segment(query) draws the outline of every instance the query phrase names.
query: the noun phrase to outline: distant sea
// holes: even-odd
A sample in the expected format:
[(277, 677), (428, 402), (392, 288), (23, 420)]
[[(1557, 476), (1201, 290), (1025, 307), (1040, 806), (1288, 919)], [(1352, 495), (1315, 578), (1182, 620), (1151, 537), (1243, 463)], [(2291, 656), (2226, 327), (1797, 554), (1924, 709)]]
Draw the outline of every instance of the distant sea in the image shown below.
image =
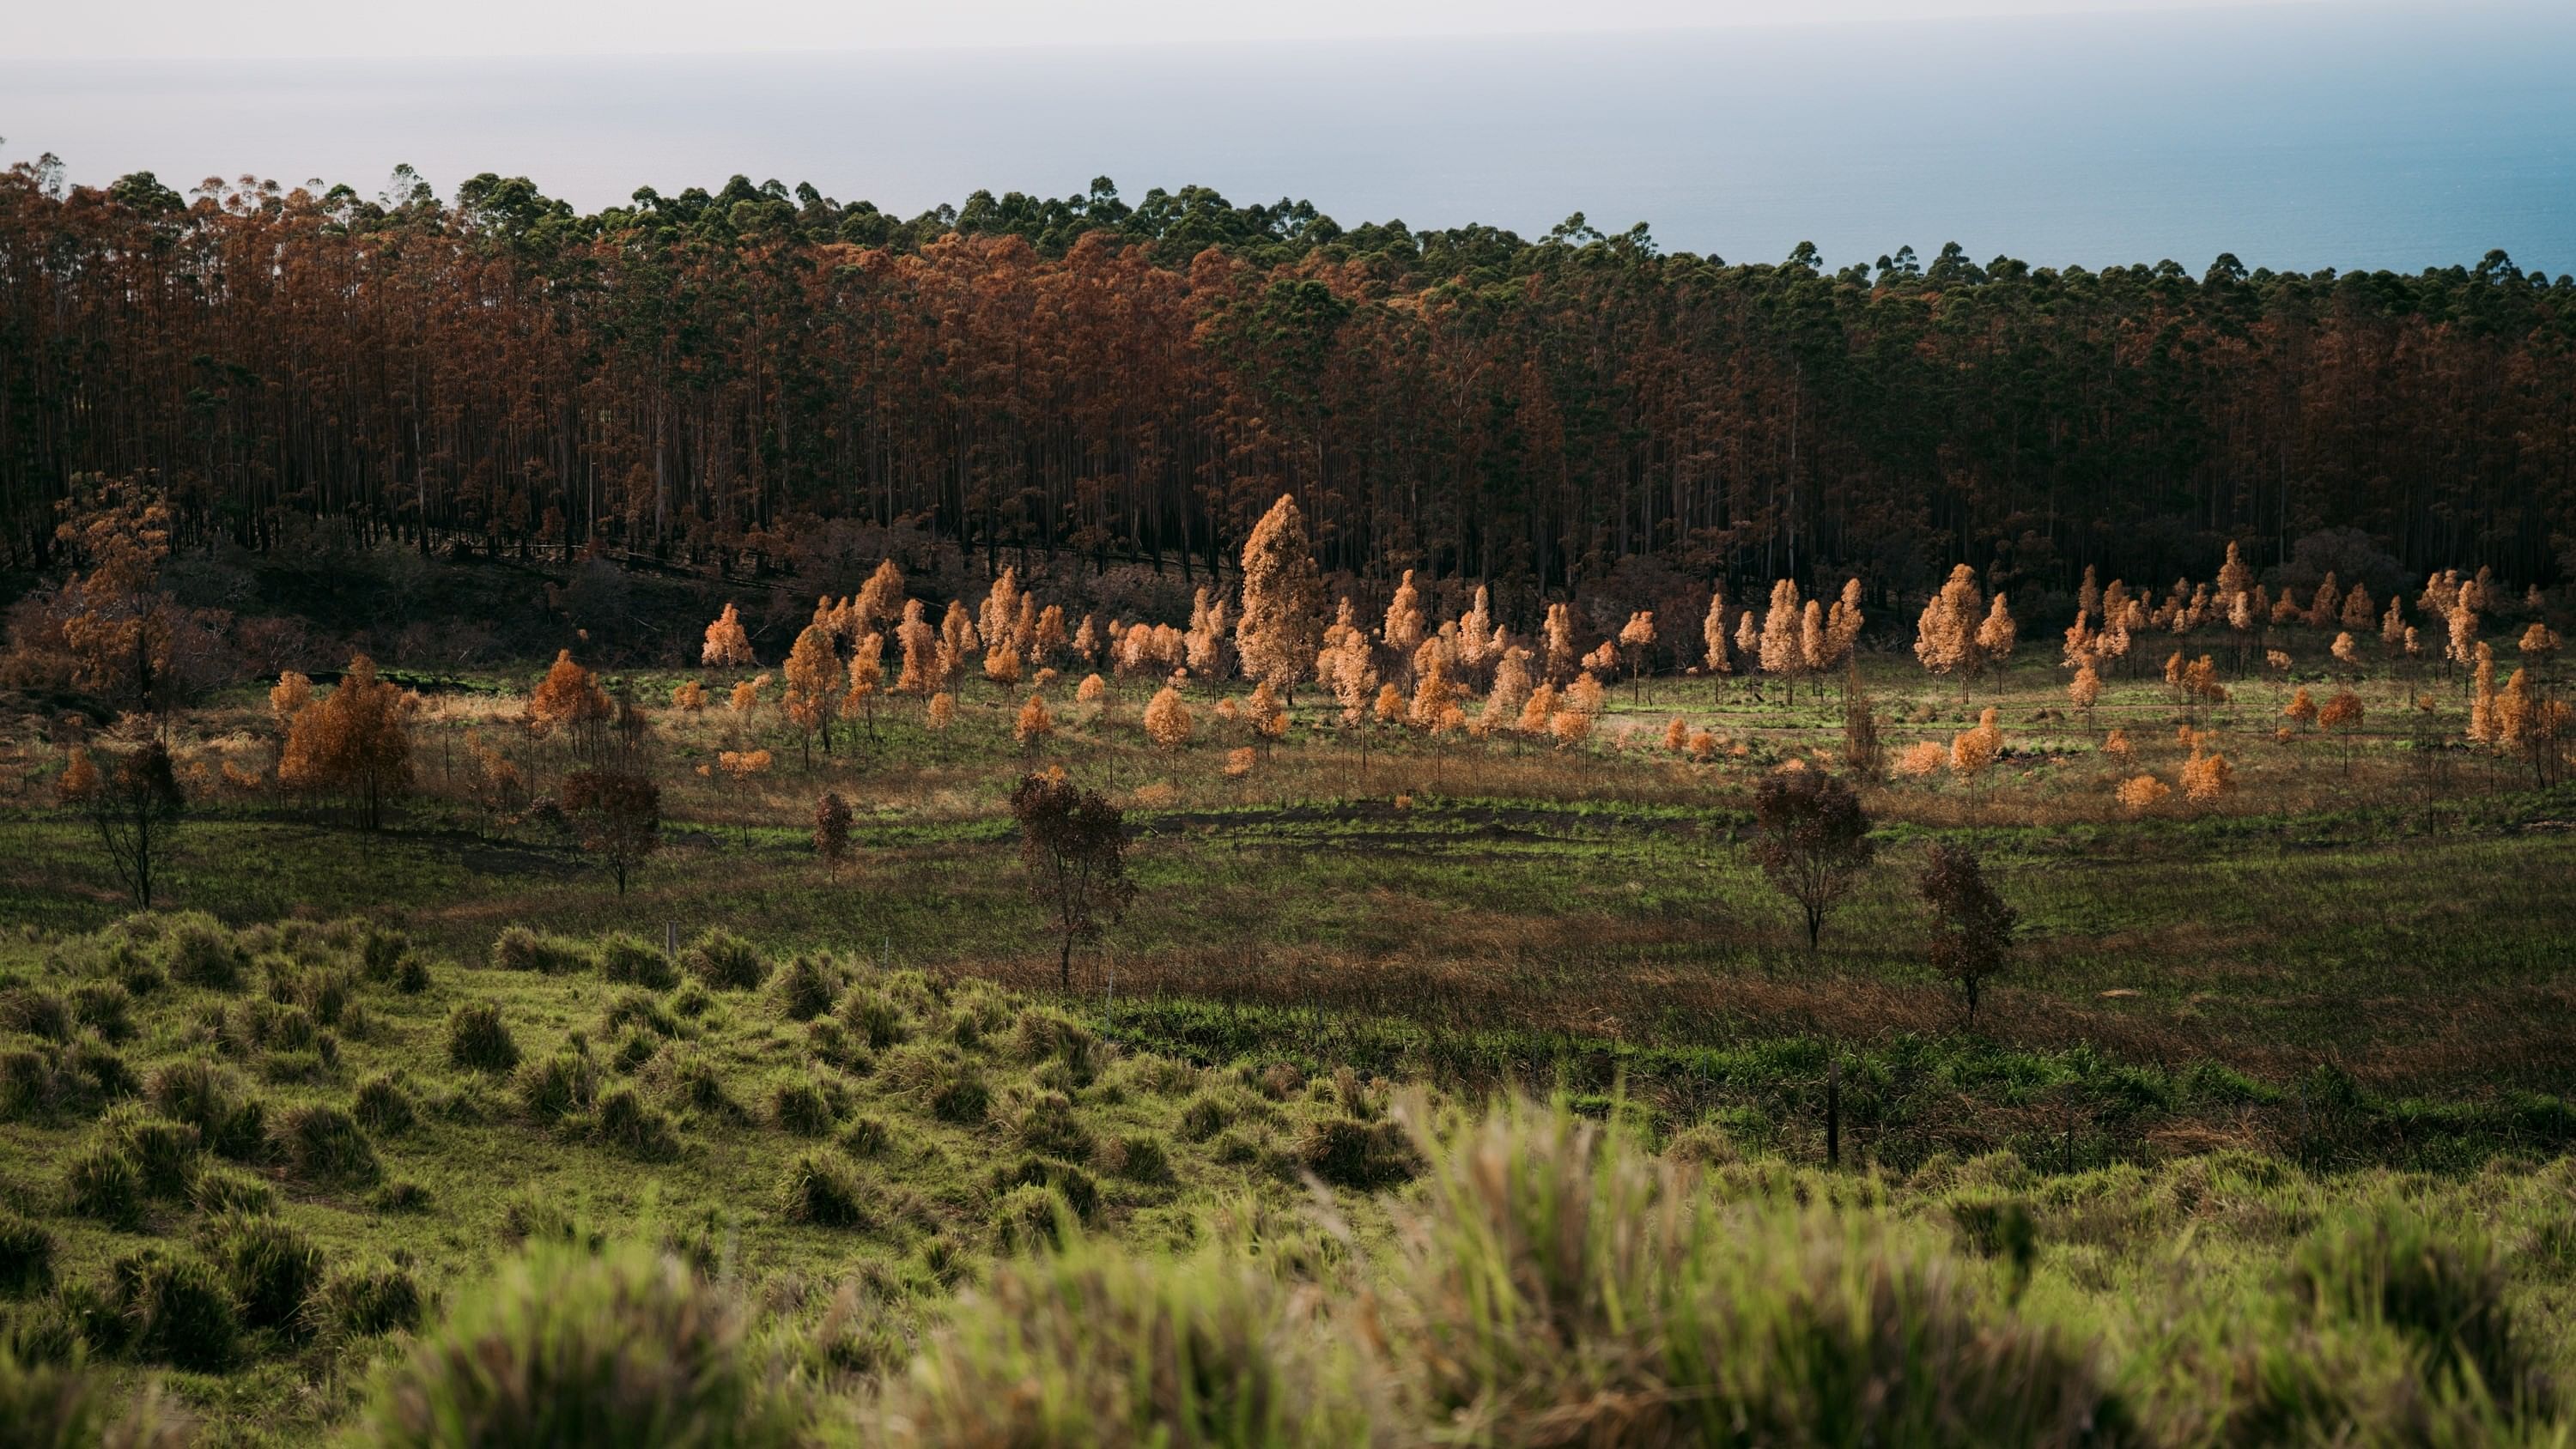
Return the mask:
[(1342, 222), (1489, 223), (1537, 236), (1578, 210), (1606, 232), (1647, 221), (1660, 247), (1774, 261), (1807, 239), (1836, 267), (1913, 246), (1927, 262), (1945, 242), (2049, 265), (2178, 261), (2196, 274), (2223, 251), (2251, 266), (2419, 269), (2506, 249), (2523, 268), (2576, 272), (2576, 0), (2436, 5), (2327, 4), (2069, 19), (1752, 28), (1640, 35), (1216, 46), (791, 53), (641, 59), (54, 62), (0, 60), (0, 159), (59, 153), (75, 182), (149, 169), (183, 191), (210, 174), (346, 181), (372, 196), (396, 162), (410, 162), (446, 195), (474, 172), (522, 174), (586, 209), (656, 189), (778, 178), (908, 215), (981, 187), (1064, 195), (1108, 174), (1132, 202), (1152, 186), (1212, 185), (1237, 202), (1305, 197)]

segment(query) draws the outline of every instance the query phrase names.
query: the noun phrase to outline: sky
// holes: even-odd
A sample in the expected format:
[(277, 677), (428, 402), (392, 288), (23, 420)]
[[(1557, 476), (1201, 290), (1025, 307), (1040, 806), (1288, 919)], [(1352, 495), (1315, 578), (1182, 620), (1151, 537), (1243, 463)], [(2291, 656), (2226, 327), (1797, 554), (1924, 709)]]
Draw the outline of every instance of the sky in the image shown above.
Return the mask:
[[(1797, 24), (1754, 24), (1792, 6), (1665, 0), (1312, 1), (1267, 7), (1141, 0), (828, 6), (808, 0), (666, 3), (548, 5), (467, 0), (401, 8), (279, 0), (183, 5), (131, 0), (122, 5), (49, 5), (0, 29), (0, 165), (54, 153), (77, 185), (147, 170), (184, 192), (209, 177), (344, 182), (373, 197), (398, 162), (413, 165), (445, 198), (478, 172), (522, 177), (586, 210), (747, 174), (910, 215), (983, 189), (1066, 196), (1107, 174), (1132, 201), (1154, 186), (1210, 185), (1238, 203), (1306, 198), (1343, 224), (1497, 225), (1536, 237), (1578, 210), (1604, 231), (1646, 222), (1664, 249), (1770, 261), (1812, 241), (1832, 267), (1957, 241), (1974, 257), (2096, 267), (2172, 259), (2197, 274), (2223, 251), (2252, 267), (2414, 269), (2475, 263), (2492, 247), (2554, 275), (2576, 264), (2576, 0), (2344, 0), (2177, 8), (2154, 0), (1808, 0)], [(1250, 39), (1246, 13), (1297, 36)], [(1593, 31), (1535, 34), (1578, 13)], [(516, 50), (457, 56), (496, 35)], [(1738, 23), (1656, 30), (1680, 18)]]
[[(2008, 15), (2090, 15), (2209, 7), (2213, 0), (1578, 0), (1299, 0), (1293, 4), (1257, 4), (1236, 0), (769, 0), (444, 0), (425, 6), (320, 0), (97, 0), (24, 6), (0, 32), (0, 55), (28, 59), (163, 59), (694, 54), (1073, 44), (1098, 45), (1644, 31), (1752, 25), (1858, 23)], [(2328, 9), (2344, 0), (2218, 0), (2218, 4), (2301, 3)]]

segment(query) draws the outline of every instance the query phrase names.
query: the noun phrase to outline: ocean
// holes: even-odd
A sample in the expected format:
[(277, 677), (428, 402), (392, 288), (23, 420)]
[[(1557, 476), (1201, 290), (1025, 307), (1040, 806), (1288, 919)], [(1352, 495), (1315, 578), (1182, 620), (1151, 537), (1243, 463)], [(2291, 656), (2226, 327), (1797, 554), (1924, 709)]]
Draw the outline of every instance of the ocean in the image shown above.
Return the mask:
[(1307, 198), (1341, 222), (1488, 223), (1536, 236), (1578, 211), (1605, 232), (1645, 221), (1662, 249), (1770, 261), (1811, 240), (1831, 267), (1956, 241), (1973, 257), (2095, 267), (2172, 259), (2197, 274), (2223, 251), (2253, 267), (2415, 270), (2508, 251), (2525, 270), (2576, 271), (2576, 2), (2320, 5), (2095, 17), (1805, 26), (1531, 38), (796, 54), (781, 35), (777, 53), (610, 59), (120, 62), (0, 60), (0, 159), (56, 153), (80, 183), (147, 169), (183, 191), (209, 175), (346, 182), (373, 196), (395, 163), (410, 162), (446, 195), (477, 171), (522, 175), (585, 208), (743, 173), (911, 214), (979, 187), (1063, 195), (1110, 175), (1131, 202), (1153, 186), (1210, 185), (1237, 202)]

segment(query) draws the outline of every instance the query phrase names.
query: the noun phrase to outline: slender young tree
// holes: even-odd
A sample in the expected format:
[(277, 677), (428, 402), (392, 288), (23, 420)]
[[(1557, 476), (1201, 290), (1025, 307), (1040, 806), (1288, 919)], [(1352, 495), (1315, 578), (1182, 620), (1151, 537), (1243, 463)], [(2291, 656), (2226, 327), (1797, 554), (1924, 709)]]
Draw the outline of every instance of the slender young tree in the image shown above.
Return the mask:
[(1868, 819), (1855, 793), (1837, 778), (1816, 770), (1779, 770), (1763, 777), (1755, 790), (1755, 859), (1767, 878), (1800, 908), (1811, 951), (1818, 949), (1822, 924), (1855, 886), (1876, 855)]
[(1051, 932), (1057, 937), (1061, 988), (1071, 991), (1071, 955), (1077, 943), (1100, 939), (1104, 925), (1115, 921), (1136, 893), (1126, 871), (1126, 839), (1121, 813), (1102, 796), (1073, 785), (1059, 769), (1025, 776), (1013, 792), (1010, 805), (1021, 832), (1021, 859), (1033, 891), (1048, 910)]
[(1917, 889), (1933, 915), (1929, 955), (1935, 971), (1959, 985), (1970, 1024), (1974, 1023), (1985, 983), (2004, 969), (2006, 956), (2018, 924), (2017, 910), (2005, 903), (1985, 878), (1979, 858), (1967, 847), (1935, 843), (1930, 849), (1927, 867)]

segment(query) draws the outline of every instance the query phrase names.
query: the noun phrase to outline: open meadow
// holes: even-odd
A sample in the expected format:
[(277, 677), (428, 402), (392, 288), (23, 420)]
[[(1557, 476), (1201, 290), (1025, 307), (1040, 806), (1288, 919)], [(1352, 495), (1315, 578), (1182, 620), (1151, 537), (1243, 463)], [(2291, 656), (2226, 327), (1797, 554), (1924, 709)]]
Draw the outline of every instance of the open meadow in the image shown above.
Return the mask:
[[(1902, 624), (1854, 626), (1835, 667), (1765, 668), (1753, 625), (1737, 667), (1643, 674), (1606, 653), (1532, 687), (1517, 645), (1459, 664), (1341, 635), (1297, 688), (1087, 663), (997, 617), (982, 667), (920, 635), (899, 684), (826, 602), (785, 666), (729, 657), (725, 615), (699, 669), (530, 664), (280, 678), (218, 687), (141, 729), (19, 701), (0, 806), (0, 1290), (10, 1295), (10, 1406), (83, 1435), (224, 1442), (563, 1442), (592, 1402), (727, 1428), (697, 1442), (1194, 1443), (2563, 1442), (2560, 1386), (2576, 1368), (2576, 1167), (2576, 821), (2546, 640), (2503, 687), (2472, 636), (2462, 667), (2286, 620), (2248, 637), (2194, 622), (2115, 657), (2045, 639), (1933, 671)], [(1107, 812), (1122, 889), (1071, 930), (1026, 792), (1046, 782)], [(1775, 856), (1782, 783), (1845, 789), (1863, 842), (1809, 921)], [(116, 762), (159, 748), (186, 808), (160, 816), (144, 912)], [(1965, 963), (1928, 881), (1962, 859), (2009, 915), (1990, 955)], [(652, 785), (649, 829), (595, 802), (607, 775)], [(398, 771), (318, 739), (401, 737)]]

